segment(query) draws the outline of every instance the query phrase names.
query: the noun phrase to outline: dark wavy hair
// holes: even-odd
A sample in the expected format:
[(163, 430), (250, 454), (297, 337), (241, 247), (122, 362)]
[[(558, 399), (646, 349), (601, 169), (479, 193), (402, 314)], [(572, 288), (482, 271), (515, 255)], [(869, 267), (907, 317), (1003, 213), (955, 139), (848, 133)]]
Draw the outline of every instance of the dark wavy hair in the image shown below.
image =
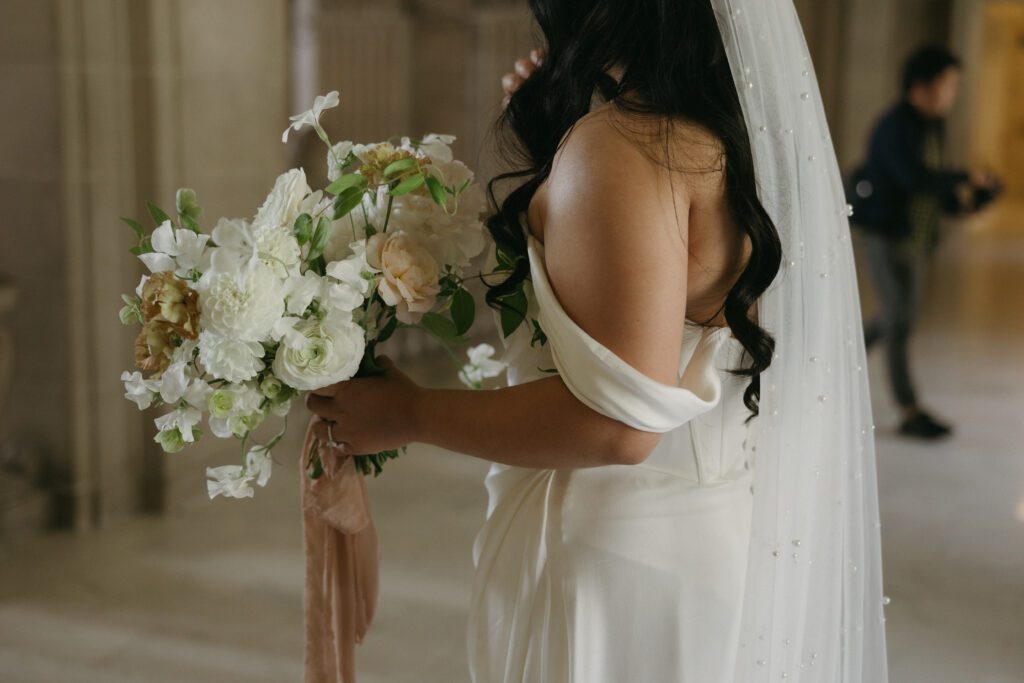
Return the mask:
[[(504, 300), (529, 276), (526, 234), (518, 219), (550, 172), (557, 149), (569, 129), (590, 111), (595, 93), (622, 111), (655, 118), (666, 155), (675, 123), (695, 124), (709, 131), (721, 145), (719, 162), (712, 171), (723, 171), (731, 216), (751, 240), (752, 256), (727, 296), (723, 308), (727, 323), (746, 351), (743, 365), (732, 372), (752, 379), (743, 397), (746, 405), (756, 416), (760, 397), (760, 374), (771, 364), (775, 340), (751, 318), (752, 308), (780, 271), (781, 249), (778, 231), (758, 198), (750, 139), (715, 15), (709, 0), (529, 0), (532, 13), (543, 34), (546, 54), (540, 67), (511, 98), (493, 131), (505, 158), (516, 170), (494, 177), (487, 188), (494, 212), (486, 224), (502, 253), (516, 255), (508, 279), (489, 288), (487, 302), (498, 310), (508, 305)], [(499, 181), (526, 179), (499, 204), (494, 190)], [(624, 70), (620, 82), (607, 72), (617, 65)]]

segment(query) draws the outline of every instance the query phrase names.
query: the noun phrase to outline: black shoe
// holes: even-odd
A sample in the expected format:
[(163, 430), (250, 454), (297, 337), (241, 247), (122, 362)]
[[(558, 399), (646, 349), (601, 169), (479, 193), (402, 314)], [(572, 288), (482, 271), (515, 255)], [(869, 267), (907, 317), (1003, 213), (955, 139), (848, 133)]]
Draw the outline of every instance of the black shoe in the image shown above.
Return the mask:
[(930, 415), (924, 412), (918, 412), (916, 415), (904, 421), (899, 430), (902, 435), (918, 438), (929, 439), (937, 439), (950, 436), (952, 432), (952, 427), (936, 420)]

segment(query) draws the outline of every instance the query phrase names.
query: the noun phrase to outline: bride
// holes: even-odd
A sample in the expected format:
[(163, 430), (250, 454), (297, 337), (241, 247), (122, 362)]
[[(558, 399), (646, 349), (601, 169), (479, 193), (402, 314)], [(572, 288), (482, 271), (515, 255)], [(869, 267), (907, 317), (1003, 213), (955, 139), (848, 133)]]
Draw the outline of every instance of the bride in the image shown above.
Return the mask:
[(528, 310), (505, 340), (509, 387), (487, 392), (425, 389), (390, 365), (384, 377), (351, 381), (309, 399), (319, 439), (341, 444), (348, 453), (375, 452), (421, 441), (491, 461), (487, 518), (473, 545), (476, 571), (468, 629), (469, 665), (475, 683), (721, 683), (780, 680), (834, 683), (885, 683), (886, 673), (873, 439), (846, 206), (813, 72), (791, 0), (530, 0), (532, 12), (546, 39), (544, 60), (520, 74), (500, 122), (516, 143), (520, 170), (495, 180), (520, 180), (487, 223), (509, 272), (490, 289), (488, 300), (499, 311), (522, 286)]

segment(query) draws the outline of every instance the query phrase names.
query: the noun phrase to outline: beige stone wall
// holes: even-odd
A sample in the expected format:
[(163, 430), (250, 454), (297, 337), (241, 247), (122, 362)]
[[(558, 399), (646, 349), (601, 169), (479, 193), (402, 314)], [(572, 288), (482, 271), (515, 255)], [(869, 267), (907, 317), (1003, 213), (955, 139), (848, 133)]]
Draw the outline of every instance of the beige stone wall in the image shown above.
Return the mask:
[(13, 281), (19, 291), (16, 312), (10, 320), (15, 342), (13, 364), (13, 393), (3, 400), (4, 412), (0, 417), (0, 433), (4, 442), (30, 448), (33, 457), (45, 458), (47, 468), (62, 489), (68, 484), (70, 435), (67, 343), (72, 342), (68, 337), (67, 275), (62, 265), (66, 254), (61, 212), (61, 164), (57, 50), (58, 36), (55, 3), (43, 0), (6, 0), (0, 4), (0, 119), (3, 123), (0, 150), (0, 278)]

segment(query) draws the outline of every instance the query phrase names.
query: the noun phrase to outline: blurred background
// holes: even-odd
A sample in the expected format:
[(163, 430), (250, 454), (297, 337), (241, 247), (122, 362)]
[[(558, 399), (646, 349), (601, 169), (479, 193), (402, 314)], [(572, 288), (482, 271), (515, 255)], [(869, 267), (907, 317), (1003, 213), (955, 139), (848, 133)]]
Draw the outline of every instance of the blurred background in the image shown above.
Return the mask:
[[(294, 681), (301, 677), (303, 575), (295, 443), (277, 450), (278, 469), (268, 487), (247, 501), (206, 500), (204, 467), (233, 461), (236, 445), (211, 439), (192, 450), (166, 457), (152, 441), (152, 418), (124, 399), (119, 374), (130, 365), (132, 333), (117, 322), (120, 293), (133, 289), (140, 273), (127, 251), (134, 241), (119, 216), (143, 217), (146, 198), (169, 207), (179, 185), (196, 189), (206, 218), (251, 215), (282, 170), (301, 163), (314, 179), (324, 175), (324, 147), (310, 135), (279, 144), (289, 114), (307, 109), (315, 94), (340, 89), (343, 104), (324, 119), (334, 138), (366, 141), (438, 131), (457, 135), (456, 154), (486, 178), (498, 169), (488, 132), (501, 107), (500, 77), (535, 44), (525, 0), (0, 0), (0, 680), (7, 682)], [(948, 129), (950, 163), (990, 169), (1003, 179), (1008, 191), (990, 210), (945, 226), (914, 346), (915, 374), (932, 408), (956, 423), (955, 437), (935, 444), (901, 439), (880, 353), (872, 356), (893, 683), (1021, 683), (1024, 679), (1024, 190), (1024, 2), (973, 0), (797, 0), (844, 171), (861, 163), (866, 137), (879, 114), (899, 98), (899, 74), (905, 56), (924, 42), (947, 44), (964, 59), (962, 97)], [(472, 567), (471, 543), (485, 512), (485, 462), (416, 446), (369, 487), (382, 542), (382, 589), (377, 621), (359, 653), (362, 682), (467, 682), (464, 635)], [(428, 346), (408, 345), (393, 351), (422, 383), (450, 384), (455, 372)], [(874, 294), (866, 280), (862, 292), (866, 313), (874, 309)]]

